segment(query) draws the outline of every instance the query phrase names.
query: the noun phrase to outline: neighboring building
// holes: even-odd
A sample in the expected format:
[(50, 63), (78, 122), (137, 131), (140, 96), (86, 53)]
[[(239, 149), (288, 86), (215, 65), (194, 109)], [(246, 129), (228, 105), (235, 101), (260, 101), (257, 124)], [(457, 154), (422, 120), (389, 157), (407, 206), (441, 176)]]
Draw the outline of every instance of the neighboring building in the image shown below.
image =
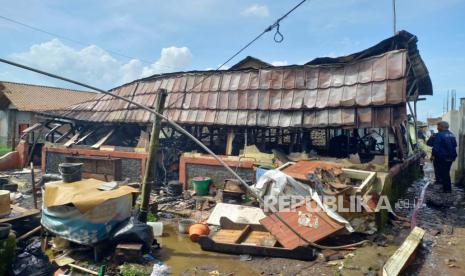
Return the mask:
[(11, 147), (17, 144), (23, 130), (40, 121), (34, 113), (54, 110), (59, 109), (91, 99), (96, 95), (95, 93), (69, 89), (62, 88), (28, 84), (0, 81), (0, 145), (7, 145)]
[(450, 126), (450, 131), (454, 133), (457, 139), (457, 143), (458, 145), (457, 150), (458, 156), (456, 160), (452, 165), (450, 175), (451, 173), (451, 179), (453, 183), (461, 182), (464, 180), (465, 158), (465, 98), (462, 98), (460, 102), (460, 106), (459, 110), (451, 110), (442, 115), (442, 120), (447, 121)]
[(435, 118), (427, 118), (427, 123), (428, 131), (430, 131), (437, 132), (437, 125), (442, 119), (441, 117), (437, 117)]
[(230, 70), (234, 70), (250, 68), (259, 69), (270, 67), (273, 67), (273, 65), (263, 61), (257, 58), (251, 56), (247, 56), (247, 57), (243, 59), (237, 63), (235, 65), (231, 66)]

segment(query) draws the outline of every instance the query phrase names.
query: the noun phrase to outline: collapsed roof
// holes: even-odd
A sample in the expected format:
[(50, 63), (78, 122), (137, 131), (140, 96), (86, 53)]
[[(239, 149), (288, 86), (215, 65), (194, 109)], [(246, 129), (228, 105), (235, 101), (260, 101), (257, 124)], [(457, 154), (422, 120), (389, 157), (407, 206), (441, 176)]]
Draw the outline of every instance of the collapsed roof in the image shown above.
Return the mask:
[[(413, 95), (406, 95), (415, 90), (415, 95), (432, 95), (432, 87), (428, 72), (417, 50), (415, 36), (405, 31), (401, 32), (364, 51), (347, 56), (336, 58), (318, 58), (304, 65), (213, 71), (196, 71), (161, 74), (142, 79), (114, 88), (111, 92), (152, 108), (154, 107), (159, 89), (166, 89), (168, 93), (164, 114), (180, 124), (251, 127), (303, 127), (307, 128), (335, 126), (342, 127), (382, 127), (395, 124), (406, 118), (406, 103)], [(93, 99), (54, 112), (49, 115), (86, 122), (148, 124), (153, 120), (150, 113), (135, 106), (107, 95), (98, 94)]]

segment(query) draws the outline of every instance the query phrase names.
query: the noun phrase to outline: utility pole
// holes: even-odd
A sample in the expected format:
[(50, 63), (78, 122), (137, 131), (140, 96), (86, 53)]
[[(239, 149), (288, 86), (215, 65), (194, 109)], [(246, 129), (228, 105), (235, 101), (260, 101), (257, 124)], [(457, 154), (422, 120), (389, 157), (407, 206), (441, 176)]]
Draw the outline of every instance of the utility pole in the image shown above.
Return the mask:
[(396, 35), (396, 0), (392, 0), (393, 16), (393, 34)]
[[(158, 116), (156, 116), (152, 126), (149, 149), (145, 169), (144, 176), (142, 182), (142, 200), (140, 208), (139, 219), (142, 222), (147, 222), (148, 209), (149, 205), (151, 189), (151, 182), (149, 181), (150, 175), (151, 170), (155, 163), (159, 142), (159, 138), (161, 126), (161, 118)], [(164, 105), (167, 94), (165, 89), (160, 89), (158, 93), (156, 104), (157, 112), (163, 114)]]

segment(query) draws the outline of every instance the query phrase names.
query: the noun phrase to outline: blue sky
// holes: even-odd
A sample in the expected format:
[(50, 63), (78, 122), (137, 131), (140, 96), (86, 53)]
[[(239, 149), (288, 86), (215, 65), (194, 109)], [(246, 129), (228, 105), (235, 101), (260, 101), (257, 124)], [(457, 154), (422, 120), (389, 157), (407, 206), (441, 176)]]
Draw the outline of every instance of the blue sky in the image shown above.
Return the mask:
[[(102, 1), (64, 1), (60, 0), (14, 1), (0, 0), (0, 15), (7, 17), (86, 43), (82, 45), (31, 30), (0, 19), (0, 27), (3, 39), (0, 45), (0, 56), (11, 59), (107, 89), (140, 77), (156, 73), (182, 70), (215, 68), (238, 49), (299, 1), (196, 0), (164, 1), (132, 1), (124, 0)], [(392, 35), (392, 17), (391, 0), (309, 0), (281, 23), (281, 31), (286, 38), (279, 45), (273, 41), (272, 34), (267, 34), (228, 65), (233, 64), (249, 54), (275, 64), (302, 64), (316, 57), (346, 55), (366, 48)], [(419, 105), (420, 118), (424, 119), (427, 115), (438, 116), (442, 113), (444, 97), (448, 90), (456, 89), (458, 98), (465, 97), (465, 0), (397, 0), (397, 27), (418, 35), (420, 52), (429, 69), (433, 84), (435, 95)], [(5, 80), (63, 86), (70, 85), (0, 64), (0, 80)], [(116, 55), (108, 50), (124, 54), (135, 59), (130, 59)]]

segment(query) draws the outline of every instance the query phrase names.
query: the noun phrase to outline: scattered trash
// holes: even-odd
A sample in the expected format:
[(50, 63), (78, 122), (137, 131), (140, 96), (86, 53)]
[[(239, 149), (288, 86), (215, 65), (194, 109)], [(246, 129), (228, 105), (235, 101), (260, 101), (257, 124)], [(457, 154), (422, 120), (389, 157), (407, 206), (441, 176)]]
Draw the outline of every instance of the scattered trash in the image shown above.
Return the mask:
[(125, 222), (121, 223), (114, 231), (110, 236), (111, 236), (110, 240), (114, 243), (142, 243), (143, 247), (142, 248), (144, 251), (149, 250), (154, 240), (154, 237), (152, 227), (146, 224), (141, 222), (132, 216), (130, 219)]
[(250, 261), (252, 260), (252, 256), (248, 254), (241, 254), (239, 257), (240, 261)]
[(163, 263), (155, 263), (153, 266), (152, 272), (151, 272), (150, 276), (166, 276), (170, 274), (171, 272), (170, 268), (165, 264)]
[(30, 243), (26, 247), (23, 252), (17, 255), (12, 267), (13, 275), (18, 276), (31, 276), (48, 275), (52, 274), (54, 270), (51, 264), (47, 255), (43, 254), (41, 250), (41, 243), (39, 238), (35, 237), (30, 239)]

